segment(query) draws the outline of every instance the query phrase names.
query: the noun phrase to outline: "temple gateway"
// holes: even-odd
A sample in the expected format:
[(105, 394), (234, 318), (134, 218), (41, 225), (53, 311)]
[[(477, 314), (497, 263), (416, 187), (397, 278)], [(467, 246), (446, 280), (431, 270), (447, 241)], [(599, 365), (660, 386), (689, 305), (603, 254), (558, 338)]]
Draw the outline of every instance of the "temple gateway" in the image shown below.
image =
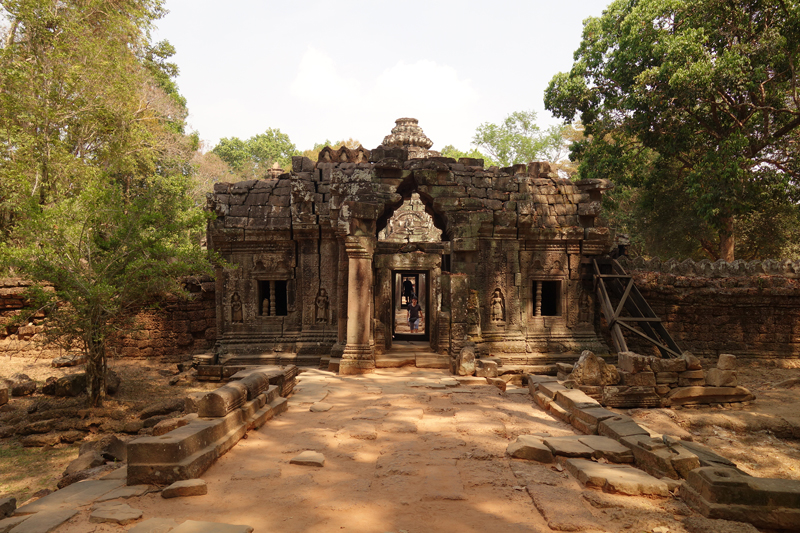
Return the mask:
[[(413, 118), (402, 118), (375, 150), (324, 147), (316, 163), (305, 157), (293, 157), (291, 173), (275, 167), (261, 180), (216, 184), (208, 202), (216, 217), (208, 226), (208, 244), (224, 259), (216, 274), (217, 334), (214, 361), (221, 365), (287, 363), (320, 366), (349, 375), (393, 365), (392, 354), (409, 346), (422, 346), (416, 365), (452, 369), (463, 348), (472, 347), (477, 356), (499, 358), (505, 366), (533, 367), (574, 360), (586, 348), (602, 356), (610, 350), (598, 333), (599, 323), (590, 269), (591, 259), (609, 253), (611, 241), (608, 228), (597, 226), (602, 191), (611, 186), (604, 180), (571, 181), (559, 177), (547, 163), (485, 168), (481, 159), (441, 157)], [(414, 297), (420, 308), (419, 330), (411, 331), (408, 321)]]

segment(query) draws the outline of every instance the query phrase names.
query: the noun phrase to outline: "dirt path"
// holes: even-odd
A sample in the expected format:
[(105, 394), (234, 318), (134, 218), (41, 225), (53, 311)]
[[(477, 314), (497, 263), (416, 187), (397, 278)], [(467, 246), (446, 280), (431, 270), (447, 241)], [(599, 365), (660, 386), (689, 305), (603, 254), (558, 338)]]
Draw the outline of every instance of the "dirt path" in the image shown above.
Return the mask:
[[(403, 368), (381, 371), (361, 377), (349, 377), (311, 370), (302, 374), (288, 411), (244, 439), (201, 477), (208, 483), (208, 495), (167, 500), (154, 493), (125, 502), (144, 511), (144, 518), (161, 517), (180, 521), (188, 519), (250, 525), (258, 532), (493, 532), (525, 532), (574, 531), (639, 533), (666, 526), (670, 533), (730, 532), (738, 530), (697, 516), (678, 500), (615, 496), (584, 489), (558, 467), (507, 458), (505, 448), (518, 434), (572, 435), (574, 430), (538, 409), (527, 394), (505, 393), (487, 385), (453, 387), (454, 378), (445, 372)], [(89, 523), (85, 511), (58, 530), (63, 532), (122, 531), (119, 526)], [(291, 458), (306, 450), (320, 451), (326, 459), (324, 468), (288, 464)], [(331, 406), (329, 411), (311, 412), (314, 403), (318, 407)]]

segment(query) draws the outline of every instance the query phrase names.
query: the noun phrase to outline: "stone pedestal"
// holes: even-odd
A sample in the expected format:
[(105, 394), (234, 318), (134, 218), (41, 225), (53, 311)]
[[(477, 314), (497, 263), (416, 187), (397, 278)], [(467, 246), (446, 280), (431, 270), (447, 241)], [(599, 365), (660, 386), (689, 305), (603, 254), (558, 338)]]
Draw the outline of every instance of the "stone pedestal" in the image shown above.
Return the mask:
[(372, 259), (374, 247), (373, 239), (366, 237), (355, 237), (351, 236), (346, 238), (345, 244), (348, 258), (348, 264), (347, 341), (339, 367), (339, 374), (355, 374), (370, 373), (375, 369), (374, 348), (370, 341), (372, 310)]

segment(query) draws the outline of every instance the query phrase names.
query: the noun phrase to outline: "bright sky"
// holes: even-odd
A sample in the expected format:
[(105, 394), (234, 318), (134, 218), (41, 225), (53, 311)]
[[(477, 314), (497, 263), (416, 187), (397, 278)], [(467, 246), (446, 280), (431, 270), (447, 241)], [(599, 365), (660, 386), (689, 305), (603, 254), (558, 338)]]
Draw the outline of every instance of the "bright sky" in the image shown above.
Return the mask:
[(484, 122), (498, 122), (513, 111), (534, 109), (542, 126), (557, 123), (543, 107), (543, 93), (553, 74), (571, 69), (573, 53), (580, 43), (583, 19), (601, 14), (608, 0), (427, 0), (386, 1), (382, 0), (226, 0), (166, 0), (170, 13), (159, 22), (155, 39), (167, 39), (178, 49), (174, 60), (180, 68), (179, 89), (188, 100), (190, 125), (211, 148), (220, 138), (234, 136), (245, 139), (272, 127), (288, 134), (299, 150), (310, 148), (315, 142), (356, 138), (368, 149), (377, 147), (399, 117), (415, 117), (437, 150), (449, 144), (466, 151), (477, 126)]

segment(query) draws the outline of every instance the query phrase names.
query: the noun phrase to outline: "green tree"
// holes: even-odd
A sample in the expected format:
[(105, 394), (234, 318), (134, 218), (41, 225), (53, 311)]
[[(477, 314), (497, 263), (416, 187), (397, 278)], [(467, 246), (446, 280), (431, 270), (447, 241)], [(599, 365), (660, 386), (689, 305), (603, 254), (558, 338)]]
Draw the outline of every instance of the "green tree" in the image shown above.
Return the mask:
[(441, 151), (442, 156), (446, 157), (450, 157), (457, 160), (463, 157), (463, 158), (484, 159), (484, 167), (498, 166), (498, 163), (475, 148), (468, 152), (459, 150), (452, 145), (446, 145)]
[[(677, 190), (680, 195), (660, 197), (657, 201), (673, 205), (675, 216), (686, 208), (708, 229), (714, 242), (703, 247), (711, 256), (734, 260), (736, 219), (764, 211), (768, 206), (798, 198), (798, 127), (800, 123), (797, 64), (800, 47), (800, 4), (781, 0), (614, 0), (601, 17), (587, 19), (572, 71), (554, 76), (545, 94), (545, 107), (568, 122), (579, 116), (586, 129), (586, 139), (573, 144), (572, 157), (579, 161), (581, 178), (609, 178), (623, 184), (651, 191)], [(682, 207), (673, 202), (679, 198), (688, 204)], [(705, 238), (700, 230), (698, 240)]]
[(177, 71), (167, 61), (172, 49), (165, 42), (153, 46), (148, 37), (153, 22), (164, 14), (161, 0), (3, 0), (3, 17), (9, 21), (0, 53), (0, 210), (3, 214), (0, 265), (56, 292), (33, 289), (32, 301), (50, 311), (47, 327), (48, 339), (85, 352), (89, 400), (94, 407), (103, 403), (107, 343), (129, 323), (133, 311), (157, 294), (175, 287), (175, 275), (209, 270), (197, 240), (205, 215), (190, 204), (191, 155), (197, 144), (196, 137), (182, 135), (186, 110), (173, 79)]
[(250, 179), (263, 176), (270, 167), (276, 162), (283, 168), (288, 168), (291, 164), (291, 156), (300, 155), (287, 134), (282, 133), (279, 129), (268, 128), (264, 133), (256, 135), (244, 141), (236, 137), (222, 138), (212, 151), (229, 165), (231, 169), (241, 177)]
[(561, 152), (563, 144), (562, 127), (558, 126), (552, 127), (542, 131), (536, 123), (537, 114), (533, 111), (516, 111), (507, 116), (501, 124), (483, 123), (477, 129), (472, 141), (473, 145), (488, 154), (490, 159), (497, 162), (501, 166), (509, 166), (515, 164), (525, 164), (533, 161), (548, 160), (555, 160)]

